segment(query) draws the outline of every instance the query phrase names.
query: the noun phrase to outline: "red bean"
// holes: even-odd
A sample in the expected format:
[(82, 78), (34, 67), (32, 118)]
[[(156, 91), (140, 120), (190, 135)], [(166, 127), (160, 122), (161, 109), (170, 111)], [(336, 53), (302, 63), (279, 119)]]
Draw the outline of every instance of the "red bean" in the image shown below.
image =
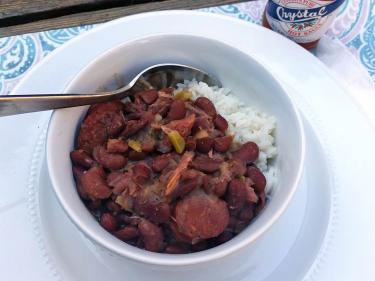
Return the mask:
[(172, 222), (169, 225), (171, 231), (175, 240), (179, 242), (188, 243), (192, 243), (191, 238), (190, 238), (184, 234), (180, 232), (176, 223)]
[(128, 145), (125, 141), (118, 139), (108, 139), (107, 144), (107, 151), (110, 153), (124, 153), (128, 151)]
[(124, 128), (125, 119), (122, 112), (118, 113), (115, 113), (111, 116), (104, 119), (103, 123), (106, 130), (109, 138), (117, 138)]
[(168, 245), (165, 249), (165, 253), (172, 254), (183, 254), (188, 252), (188, 250), (183, 245), (176, 243), (175, 243)]
[(154, 114), (158, 114), (162, 116), (163, 117), (165, 117), (168, 112), (168, 111), (173, 100), (170, 98), (159, 97), (153, 104), (149, 106), (148, 110)]
[(254, 184), (253, 185), (254, 190), (258, 193), (260, 193), (264, 191), (266, 186), (266, 179), (262, 172), (257, 168), (253, 166), (249, 166), (247, 170), (247, 176), (252, 180)]
[(194, 105), (200, 108), (201, 109), (206, 113), (212, 117), (215, 117), (217, 113), (216, 112), (215, 106), (213, 104), (208, 98), (204, 97), (200, 97), (195, 100)]
[(139, 195), (135, 198), (134, 205), (134, 210), (139, 214), (145, 217), (151, 221), (155, 223), (165, 223), (169, 221), (170, 215), (170, 208), (168, 204), (163, 202), (159, 202), (151, 196), (148, 195), (146, 190), (143, 194)]
[(214, 193), (219, 197), (223, 197), (226, 192), (228, 184), (228, 181), (226, 180), (218, 180), (216, 184), (215, 182), (214, 189)]
[(149, 89), (151, 90), (146, 90), (138, 93), (138, 94), (142, 99), (145, 103), (149, 105), (155, 102), (158, 97), (158, 94), (157, 90), (153, 89)]
[(228, 129), (228, 123), (224, 117), (219, 114), (217, 115), (216, 116), (213, 121), (214, 122), (215, 128), (216, 128), (221, 131), (224, 132)]
[(106, 149), (102, 146), (98, 146), (93, 149), (93, 156), (96, 161), (104, 167), (111, 170), (118, 170), (124, 168), (127, 162), (127, 160), (123, 155), (119, 154), (112, 153), (108, 153)]
[(121, 206), (112, 201), (108, 201), (106, 204), (106, 208), (110, 211), (114, 213), (116, 213), (120, 211), (121, 210)]
[(205, 138), (200, 138), (196, 140), (196, 147), (197, 151), (198, 151), (202, 153), (208, 153), (211, 149), (213, 145), (214, 141), (214, 140), (208, 137), (203, 137)]
[(95, 162), (94, 161), (89, 154), (82, 149), (77, 149), (79, 150), (75, 150), (70, 153), (71, 161), (72, 159), (73, 164), (86, 168), (89, 168), (94, 165)]
[(186, 142), (186, 150), (191, 151), (195, 151), (196, 149), (196, 141), (194, 137), (190, 136), (188, 136)]
[(151, 166), (152, 170), (156, 172), (160, 172), (165, 168), (167, 167), (171, 159), (171, 155), (169, 154), (161, 154), (163, 155), (159, 155), (154, 158), (153, 158)]
[(227, 226), (229, 221), (229, 214), (226, 203), (215, 196), (208, 195), (203, 192), (198, 192), (196, 193), (192, 193), (177, 203), (175, 211), (176, 222), (180, 232), (191, 238), (193, 241), (215, 237), (221, 233)]
[(151, 113), (153, 112), (147, 111), (145, 111), (141, 113), (140, 119), (144, 120), (145, 121), (149, 124), (155, 120), (155, 114)]
[(134, 118), (133, 116), (139, 116), (142, 111), (142, 110), (139, 105), (136, 104), (132, 102), (125, 102), (124, 105), (124, 111), (126, 114), (126, 116), (125, 116), (127, 120), (134, 119), (139, 119), (138, 117)]
[(232, 159), (227, 162), (229, 164), (230, 174), (231, 172), (231, 177), (239, 177), (245, 175), (246, 171), (246, 164), (243, 162), (236, 159)]
[(258, 203), (254, 211), (254, 214), (257, 215), (264, 209), (266, 202), (266, 196), (264, 191), (262, 192), (258, 195)]
[(253, 210), (253, 206), (249, 205), (250, 206), (247, 206), (243, 209), (241, 211), (238, 218), (239, 218), (240, 221), (248, 222), (252, 219), (254, 215)]
[(151, 175), (151, 171), (149, 167), (146, 164), (140, 163), (132, 167), (133, 177), (136, 183), (142, 184), (146, 183), (149, 180)]
[(195, 157), (193, 161), (192, 162), (192, 166), (196, 169), (203, 172), (208, 173), (212, 173), (216, 171), (220, 168), (220, 166), (223, 161), (221, 160), (209, 158), (209, 157), (204, 155), (200, 155), (196, 157)]
[(161, 152), (162, 153), (167, 153), (171, 151), (172, 150), (172, 146), (167, 135), (163, 133), (161, 135), (161, 139), (158, 141), (157, 146), (157, 151)]
[(243, 207), (245, 203), (247, 193), (247, 189), (246, 184), (242, 181), (238, 179), (233, 179), (229, 184), (226, 197), (226, 200), (228, 204), (230, 209), (231, 209), (235, 212), (239, 212)]
[(236, 226), (234, 230), (235, 233), (239, 233), (243, 231), (246, 228), (248, 224), (248, 222), (240, 221), (238, 221)]
[(136, 190), (137, 190), (137, 186), (134, 182), (131, 174), (129, 173), (117, 172), (113, 172), (109, 174), (107, 178), (107, 185), (113, 188), (113, 193), (117, 195), (119, 195), (124, 191), (126, 190), (127, 192), (132, 193)]
[(125, 128), (121, 134), (122, 137), (126, 138), (135, 134), (146, 126), (148, 122), (146, 120), (142, 119), (140, 120), (130, 120), (126, 122)]
[(186, 109), (185, 102), (181, 100), (174, 100), (171, 105), (167, 116), (167, 119), (172, 120), (177, 120), (185, 118), (186, 113)]
[(232, 156), (234, 159), (238, 159), (245, 162), (246, 163), (250, 162), (254, 162), (258, 158), (259, 154), (259, 148), (256, 143), (252, 142), (248, 142), (244, 144), (243, 144), (238, 150), (233, 152)]
[(178, 185), (173, 192), (171, 196), (173, 198), (183, 197), (189, 193), (193, 190), (197, 188), (201, 185), (202, 181), (201, 177), (196, 177), (189, 179), (181, 180)]
[(145, 102), (143, 100), (139, 95), (135, 95), (134, 98), (133, 104), (136, 105), (136, 106), (140, 112), (145, 111), (147, 110), (147, 106)]
[(228, 241), (234, 237), (234, 235), (232, 231), (228, 230), (224, 230), (216, 239), (220, 244), (224, 243)]
[(125, 241), (133, 239), (139, 236), (139, 230), (134, 226), (126, 226), (122, 228), (114, 233), (115, 236), (121, 240)]
[(228, 228), (233, 229), (234, 229), (238, 221), (235, 217), (231, 216), (229, 220)]
[(117, 220), (116, 219), (112, 214), (108, 213), (103, 213), (100, 218), (100, 223), (102, 227), (106, 229), (106, 230), (111, 232), (116, 230), (118, 226)]
[(81, 178), (81, 182), (82, 186), (87, 194), (91, 199), (104, 199), (108, 198), (111, 194), (111, 190), (106, 183), (105, 178), (105, 174), (102, 168), (100, 167), (91, 167), (87, 172), (83, 174)]
[(141, 147), (143, 152), (148, 153), (152, 152), (155, 148), (156, 144), (156, 142), (153, 138), (149, 137), (149, 138), (144, 139), (142, 143), (142, 146)]
[(164, 247), (164, 236), (162, 231), (161, 228), (145, 219), (142, 219), (139, 224), (138, 226), (140, 234), (143, 240), (145, 249), (151, 251), (156, 252), (160, 252)]
[(89, 201), (88, 208), (92, 211), (98, 211), (101, 207), (101, 200), (97, 199), (92, 200), (90, 203)]
[(81, 168), (73, 166), (73, 173), (76, 183), (77, 191), (80, 197), (87, 200), (88, 199), (89, 199), (88, 195), (86, 191), (83, 187), (81, 183), (81, 178), (84, 173), (84, 170)]
[(197, 243), (192, 245), (192, 250), (195, 252), (197, 252), (205, 250), (208, 248), (208, 243), (204, 240), (201, 241)]
[(217, 152), (224, 153), (228, 151), (232, 143), (233, 137), (231, 136), (225, 136), (221, 137), (218, 137), (214, 139), (214, 143), (213, 144), (214, 148)]
[(253, 188), (249, 186), (247, 186), (246, 189), (246, 196), (245, 198), (248, 203), (257, 203), (258, 201), (258, 197)]
[(224, 137), (225, 135), (226, 134), (216, 129), (214, 129), (211, 134), (211, 137), (214, 138)]
[(207, 131), (211, 131), (213, 130), (213, 126), (212, 119), (208, 116), (200, 116), (196, 118), (196, 119), (191, 132), (195, 135), (196, 134), (200, 131), (203, 130)]
[(143, 152), (139, 152), (132, 150), (128, 152), (130, 153), (129, 154), (128, 156), (129, 160), (135, 161), (139, 161), (144, 159), (146, 158), (146, 154)]
[(206, 175), (205, 176), (203, 179), (203, 187), (207, 194), (208, 193), (212, 193), (218, 196), (218, 197), (222, 197), (226, 192), (227, 187), (228, 183), (228, 180), (222, 178)]

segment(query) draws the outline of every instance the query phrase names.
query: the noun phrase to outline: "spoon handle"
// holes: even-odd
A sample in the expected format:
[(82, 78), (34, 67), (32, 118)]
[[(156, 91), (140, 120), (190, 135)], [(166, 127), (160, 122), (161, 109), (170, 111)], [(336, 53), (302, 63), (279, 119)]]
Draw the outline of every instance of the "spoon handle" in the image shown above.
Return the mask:
[(120, 97), (112, 92), (104, 92), (106, 93), (86, 94), (60, 94), (38, 95), (18, 95), (0, 96), (0, 117), (18, 114), (62, 108), (86, 105), (109, 101)]

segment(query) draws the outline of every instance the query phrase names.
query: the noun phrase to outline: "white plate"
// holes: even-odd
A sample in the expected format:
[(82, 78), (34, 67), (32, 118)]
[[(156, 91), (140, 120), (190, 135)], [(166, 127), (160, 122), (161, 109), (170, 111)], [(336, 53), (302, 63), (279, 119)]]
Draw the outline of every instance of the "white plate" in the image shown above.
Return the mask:
[[(280, 248), (268, 248), (268, 252), (274, 251), (276, 258), (270, 258), (270, 264), (265, 264), (266, 272), (255, 268), (244, 279), (262, 280), (265, 274), (272, 274), (268, 280), (373, 280), (375, 269), (371, 262), (375, 259), (375, 204), (373, 204), (375, 175), (372, 171), (372, 164), (375, 154), (374, 143), (375, 135), (364, 115), (347, 92), (332, 77), (327, 69), (310, 54), (284, 38), (260, 27), (227, 17), (194, 12), (179, 11), (145, 14), (124, 18), (105, 24), (69, 42), (50, 55), (27, 75), (14, 92), (18, 94), (60, 92), (79, 70), (102, 52), (125, 41), (156, 33), (180, 33), (207, 36), (233, 46), (251, 55), (269, 68), (292, 93), (304, 115), (313, 128), (310, 132), (310, 165), (306, 167), (308, 185), (306, 214), (316, 213), (312, 219), (306, 216), (301, 229), (306, 231), (288, 237), (280, 236), (272, 239), (273, 243), (280, 241)], [(54, 277), (81, 280), (96, 280), (100, 273), (112, 270), (107, 267), (102, 270), (84, 256), (90, 246), (87, 242), (75, 244), (75, 251), (69, 250), (78, 240), (69, 227), (59, 228), (65, 221), (56, 205), (46, 205), (41, 202), (53, 203), (44, 184), (35, 189), (35, 183), (42, 163), (37, 160), (43, 150), (42, 139), (38, 140), (49, 117), (49, 112), (0, 119), (0, 130), (5, 133), (0, 140), (0, 181), (3, 194), (0, 198), (0, 239), (5, 242), (0, 244), (1, 280), (50, 280)], [(291, 241), (303, 247), (291, 247), (288, 254), (283, 258), (286, 243)], [(299, 211), (303, 209), (303, 188), (296, 198)], [(292, 215), (295, 220), (286, 222), (298, 231), (298, 216)], [(314, 196), (309, 193), (316, 186), (317, 190), (325, 190)], [(314, 141), (313, 132), (317, 132), (321, 143)], [(325, 185), (325, 177), (321, 173), (328, 173), (330, 182)], [(328, 223), (326, 232), (321, 234), (326, 218)], [(326, 211), (324, 202), (329, 202), (330, 212)], [(46, 177), (42, 172), (41, 182), (45, 183)], [(277, 257), (282, 261), (277, 268)], [(323, 168), (327, 160), (328, 168)]]

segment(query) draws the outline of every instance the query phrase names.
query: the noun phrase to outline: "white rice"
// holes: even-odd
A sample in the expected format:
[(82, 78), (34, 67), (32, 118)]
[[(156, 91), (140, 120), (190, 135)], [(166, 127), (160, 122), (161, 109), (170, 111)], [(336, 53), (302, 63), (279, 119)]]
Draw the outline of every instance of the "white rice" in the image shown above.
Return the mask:
[(276, 126), (276, 118), (249, 106), (247, 106), (236, 98), (231, 92), (231, 90), (226, 88), (210, 87), (204, 82), (199, 82), (195, 81), (186, 81), (182, 84), (178, 84), (175, 94), (182, 90), (190, 90), (193, 94), (193, 100), (201, 96), (209, 98), (213, 103), (220, 113), (229, 123), (229, 134), (235, 134), (235, 141), (242, 143), (249, 141), (255, 142), (259, 146), (260, 152), (259, 157), (256, 163), (257, 167), (266, 175), (267, 183), (266, 192), (269, 194), (276, 182), (277, 176), (275, 167), (271, 166), (270, 162), (277, 154), (277, 150), (275, 143), (274, 135)]

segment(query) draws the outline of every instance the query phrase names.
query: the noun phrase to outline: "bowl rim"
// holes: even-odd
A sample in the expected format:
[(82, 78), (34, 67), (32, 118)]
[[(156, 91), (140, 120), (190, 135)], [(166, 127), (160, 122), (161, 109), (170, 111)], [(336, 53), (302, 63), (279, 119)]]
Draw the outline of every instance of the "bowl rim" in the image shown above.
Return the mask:
[[(297, 189), (302, 177), (304, 167), (306, 150), (305, 133), (301, 115), (295, 103), (286, 89), (270, 71), (257, 59), (234, 46), (213, 38), (200, 35), (176, 33), (156, 33), (152, 35), (141, 36), (134, 39), (125, 41), (105, 51), (84, 67), (76, 74), (63, 90), (65, 93), (86, 74), (93, 66), (107, 57), (110, 57), (119, 50), (130, 44), (146, 39), (157, 37), (193, 37), (209, 41), (216, 42), (229, 48), (245, 56), (250, 60), (279, 88), (279, 92), (282, 92), (289, 104), (290, 110), (296, 121), (298, 130), (300, 155), (298, 163), (298, 169), (295, 174), (291, 188), (285, 199), (267, 221), (266, 221), (248, 236), (230, 244), (225, 243), (210, 249), (199, 252), (186, 254), (174, 255), (163, 253), (156, 253), (134, 247), (134, 246), (124, 243), (123, 247), (119, 248), (106, 238), (92, 232), (86, 224), (74, 210), (70, 207), (70, 203), (65, 199), (62, 191), (55, 179), (53, 168), (50, 163), (52, 155), (51, 138), (50, 130), (54, 123), (56, 116), (62, 111), (58, 109), (52, 112), (48, 125), (46, 145), (46, 158), (48, 171), (53, 189), (63, 210), (77, 227), (81, 231), (88, 237), (112, 253), (140, 262), (153, 265), (176, 266), (185, 266), (208, 262), (222, 258), (235, 252), (249, 245), (258, 239), (271, 228), (271, 227), (281, 216), (287, 208)], [(231, 241), (236, 240), (235, 236)], [(117, 239), (114, 235), (112, 239)]]

